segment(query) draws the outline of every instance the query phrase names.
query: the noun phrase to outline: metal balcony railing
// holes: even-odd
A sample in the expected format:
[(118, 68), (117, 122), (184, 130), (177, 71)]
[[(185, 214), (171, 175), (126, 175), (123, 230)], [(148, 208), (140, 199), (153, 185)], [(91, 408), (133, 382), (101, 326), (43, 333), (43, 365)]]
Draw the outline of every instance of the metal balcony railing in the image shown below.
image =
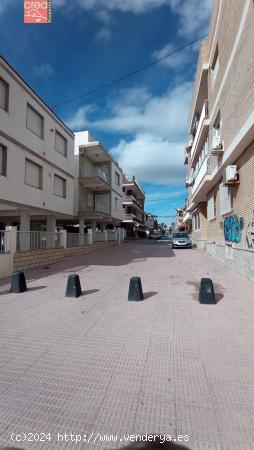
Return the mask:
[(101, 169), (103, 168), (98, 167), (94, 166), (96, 167), (88, 168), (80, 168), (80, 177), (83, 178), (99, 177), (100, 178), (107, 183), (109, 183), (110, 179), (109, 176), (108, 171)]
[(209, 104), (207, 99), (204, 103), (200, 117), (199, 121), (196, 124), (196, 130), (194, 139), (191, 151), (191, 158), (193, 159), (196, 150), (200, 135), (200, 132), (202, 128), (204, 120), (208, 118), (209, 118)]

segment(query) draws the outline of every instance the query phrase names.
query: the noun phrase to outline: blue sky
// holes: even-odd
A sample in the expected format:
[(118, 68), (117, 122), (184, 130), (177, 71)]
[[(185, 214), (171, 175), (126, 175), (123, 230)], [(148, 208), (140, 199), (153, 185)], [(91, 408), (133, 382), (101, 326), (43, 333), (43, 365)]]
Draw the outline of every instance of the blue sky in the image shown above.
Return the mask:
[[(23, 0), (0, 0), (0, 52), (7, 60), (51, 107), (111, 81), (155, 60), (207, 32), (210, 13), (210, 0), (132, 0), (53, 0), (53, 24), (23, 24)], [(160, 216), (159, 221), (171, 223), (169, 216), (174, 215), (176, 207), (182, 206), (187, 195), (184, 185), (183, 149), (187, 134), (187, 122), (199, 45), (194, 45), (127, 80), (79, 100), (57, 107), (55, 112), (75, 131), (89, 129), (107, 148), (125, 171), (135, 171), (146, 192), (146, 210)]]

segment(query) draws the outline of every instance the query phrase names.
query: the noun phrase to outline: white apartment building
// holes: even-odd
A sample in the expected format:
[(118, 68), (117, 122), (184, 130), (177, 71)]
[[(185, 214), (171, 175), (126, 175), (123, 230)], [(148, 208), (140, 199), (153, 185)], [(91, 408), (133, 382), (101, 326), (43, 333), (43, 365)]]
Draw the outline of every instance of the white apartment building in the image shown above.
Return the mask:
[(16, 225), (20, 231), (39, 230), (55, 231), (57, 218), (63, 220), (74, 215), (74, 177), (75, 173), (74, 154), (74, 136), (68, 128), (8, 63), (0, 57), (0, 229), (4, 229), (6, 225)]
[(88, 131), (75, 132), (75, 157), (76, 163), (74, 215), (79, 218), (79, 222), (80, 230), (84, 229), (84, 224), (95, 230), (98, 225), (102, 230), (107, 226), (119, 226), (123, 219), (122, 202), (122, 194), (123, 176), (122, 171), (108, 153), (100, 142), (95, 139)]

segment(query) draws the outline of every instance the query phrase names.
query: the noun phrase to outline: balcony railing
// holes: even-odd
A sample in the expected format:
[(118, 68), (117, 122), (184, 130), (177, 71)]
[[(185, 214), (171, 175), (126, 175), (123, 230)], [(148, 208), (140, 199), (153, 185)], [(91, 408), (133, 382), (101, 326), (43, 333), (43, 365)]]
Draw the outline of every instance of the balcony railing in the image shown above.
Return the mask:
[(202, 129), (204, 120), (209, 118), (209, 110), (208, 105), (208, 101), (207, 99), (204, 103), (201, 114), (200, 118), (196, 126), (196, 131), (192, 147), (191, 152), (191, 158), (192, 160), (194, 156), (199, 142), (200, 137), (200, 133)]
[(133, 203), (138, 206), (143, 210), (143, 206), (142, 205), (133, 195), (128, 195), (130, 196), (124, 196), (123, 199), (123, 203)]
[(205, 175), (210, 173), (210, 157), (208, 156), (206, 156), (201, 165), (196, 175), (195, 174), (195, 179), (192, 188), (192, 194), (197, 190), (199, 186)]
[(97, 166), (93, 166), (95, 167), (85, 168), (87, 167), (80, 168), (80, 177), (83, 178), (87, 178), (98, 177), (100, 178), (107, 183), (111, 182), (110, 181), (108, 171), (104, 170), (101, 168)]
[(93, 206), (89, 205), (85, 202), (80, 202), (79, 205), (79, 212), (84, 213), (90, 213), (92, 214), (97, 213), (110, 214), (110, 206), (106, 204), (100, 204)]

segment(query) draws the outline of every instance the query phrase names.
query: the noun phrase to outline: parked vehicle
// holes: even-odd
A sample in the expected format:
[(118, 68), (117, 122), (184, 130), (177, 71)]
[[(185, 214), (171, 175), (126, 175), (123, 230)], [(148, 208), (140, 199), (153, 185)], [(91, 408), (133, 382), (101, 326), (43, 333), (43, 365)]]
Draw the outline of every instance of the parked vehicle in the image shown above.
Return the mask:
[(159, 240), (160, 239), (160, 235), (158, 234), (150, 234), (149, 237), (150, 240)]
[(172, 248), (190, 248), (192, 247), (192, 243), (188, 233), (184, 232), (177, 232), (172, 234)]

